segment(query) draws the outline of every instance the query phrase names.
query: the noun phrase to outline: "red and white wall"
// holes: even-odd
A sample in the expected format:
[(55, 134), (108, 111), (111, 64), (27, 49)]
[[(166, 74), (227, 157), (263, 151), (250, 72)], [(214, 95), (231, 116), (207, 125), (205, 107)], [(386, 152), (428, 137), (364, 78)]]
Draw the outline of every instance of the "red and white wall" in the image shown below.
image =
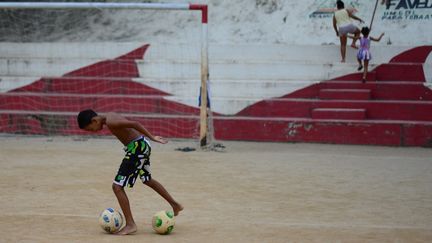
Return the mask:
[[(369, 81), (365, 86), (360, 83), (355, 56), (356, 50), (347, 48), (347, 63), (340, 63), (339, 44), (331, 25), (331, 16), (328, 12), (335, 1), (321, 1), (288, 3), (276, 0), (263, 1), (254, 4), (244, 0), (234, 4), (230, 1), (209, 1), (209, 63), (211, 107), (218, 114), (215, 118), (216, 138), (223, 139), (269, 141), (300, 141), (342, 143), (423, 146), (432, 144), (431, 91), (425, 87), (432, 83), (432, 58), (428, 47), (418, 48), (432, 43), (429, 1), (392, 0), (389, 7), (378, 5), (372, 35), (387, 32), (382, 42), (372, 44), (373, 59), (371, 63)], [(28, 100), (40, 100), (48, 110), (61, 116), (65, 115), (70, 122), (64, 134), (77, 134), (73, 115), (85, 105), (98, 104), (105, 110), (111, 107), (122, 110), (118, 102), (134, 102), (145, 107), (146, 98), (134, 101), (124, 95), (113, 97), (108, 106), (103, 106), (103, 101), (91, 99), (88, 95), (67, 97), (69, 90), (82, 90), (81, 87), (69, 87), (60, 94), (50, 94), (50, 98), (69, 99), (68, 113), (51, 109), (45, 93), (31, 94), (21, 94), (16, 98), (8, 91), (20, 89), (28, 92), (30, 86), (46, 85), (38, 81), (43, 77), (59, 77), (73, 73), (76, 78), (81, 71), (97, 70), (107, 77), (102, 64), (108, 63), (120, 72), (122, 67), (113, 60), (147, 44), (145, 51), (127, 57), (127, 64), (133, 68), (133, 74), (127, 77), (127, 84), (141, 85), (141, 91), (159, 95), (155, 104), (184, 109), (187, 114), (196, 114), (200, 79), (200, 50), (198, 42), (190, 42), (176, 38), (177, 30), (185, 31), (180, 19), (177, 24), (165, 25), (163, 18), (157, 26), (152, 22), (150, 27), (136, 34), (133, 41), (101, 42), (68, 42), (58, 41), (51, 43), (32, 42), (28, 43), (0, 42), (0, 91), (2, 100), (18, 102), (12, 107), (5, 107), (2, 117), (9, 117), (6, 111), (21, 107), (29, 107)], [(370, 19), (374, 5), (360, 1), (351, 1), (348, 7), (356, 9), (356, 14), (366, 20)], [(170, 117), (161, 118), (160, 123), (186, 122), (195, 127), (189, 117)], [(30, 116), (23, 116), (16, 110), (11, 120), (26, 123)], [(176, 136), (167, 129), (162, 131), (168, 136)], [(43, 127), (29, 133), (43, 133)], [(109, 35), (110, 31), (100, 31), (100, 35)], [(180, 137), (189, 137), (191, 133), (185, 132)], [(348, 94), (356, 94), (354, 102)], [(39, 121), (30, 121), (30, 128)], [(172, 27), (168, 32), (157, 31)], [(4, 127), (11, 123), (5, 120)], [(157, 130), (162, 125), (154, 125)]]

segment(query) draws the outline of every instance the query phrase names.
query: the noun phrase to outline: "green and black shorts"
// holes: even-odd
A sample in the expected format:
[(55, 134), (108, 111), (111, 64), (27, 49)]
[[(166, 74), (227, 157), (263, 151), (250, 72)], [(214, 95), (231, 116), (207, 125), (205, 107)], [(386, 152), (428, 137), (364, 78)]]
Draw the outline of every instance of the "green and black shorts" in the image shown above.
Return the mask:
[(150, 160), (151, 148), (149, 142), (143, 137), (139, 137), (128, 144), (124, 149), (126, 153), (121, 164), (117, 174), (114, 179), (113, 183), (125, 187), (126, 185), (129, 187), (133, 187), (138, 175), (143, 183), (147, 182), (151, 180)]

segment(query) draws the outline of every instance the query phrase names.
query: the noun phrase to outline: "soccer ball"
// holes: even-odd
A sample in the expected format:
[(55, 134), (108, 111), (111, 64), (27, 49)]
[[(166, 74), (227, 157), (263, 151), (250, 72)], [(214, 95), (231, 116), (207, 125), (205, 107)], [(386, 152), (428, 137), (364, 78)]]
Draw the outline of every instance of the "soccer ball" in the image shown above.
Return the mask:
[(168, 211), (159, 211), (153, 216), (152, 221), (152, 226), (155, 231), (159, 234), (170, 234), (174, 228), (175, 222), (174, 214), (172, 212)]
[(118, 231), (121, 227), (123, 223), (123, 218), (121, 213), (112, 208), (107, 208), (100, 214), (99, 219), (99, 223), (102, 229), (109, 233), (114, 233)]

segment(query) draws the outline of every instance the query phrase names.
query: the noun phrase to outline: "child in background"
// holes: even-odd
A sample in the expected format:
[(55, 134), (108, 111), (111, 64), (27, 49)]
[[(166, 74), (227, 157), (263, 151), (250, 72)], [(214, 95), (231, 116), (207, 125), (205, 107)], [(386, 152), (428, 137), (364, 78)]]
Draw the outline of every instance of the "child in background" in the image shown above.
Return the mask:
[(360, 29), (352, 23), (352, 19), (359, 20), (362, 24), (364, 21), (356, 16), (349, 10), (345, 9), (344, 2), (340, 0), (336, 1), (337, 10), (334, 14), (333, 19), (333, 26), (336, 34), (340, 39), (341, 47), (340, 45), (341, 58), (341, 62), (344, 63), (345, 61), (347, 40), (348, 34), (354, 34), (356, 38), (354, 38), (351, 47), (357, 49), (355, 44), (357, 40), (360, 35)]
[(362, 70), (364, 68), (362, 79), (362, 83), (366, 82), (368, 67), (369, 62), (372, 58), (370, 50), (370, 40), (379, 42), (384, 35), (384, 33), (383, 33), (378, 37), (380, 38), (369, 37), (369, 35), (370, 29), (367, 27), (363, 27), (361, 31), (362, 35), (363, 35), (360, 39), (360, 46), (359, 50), (357, 54), (357, 59), (359, 64), (358, 71)]

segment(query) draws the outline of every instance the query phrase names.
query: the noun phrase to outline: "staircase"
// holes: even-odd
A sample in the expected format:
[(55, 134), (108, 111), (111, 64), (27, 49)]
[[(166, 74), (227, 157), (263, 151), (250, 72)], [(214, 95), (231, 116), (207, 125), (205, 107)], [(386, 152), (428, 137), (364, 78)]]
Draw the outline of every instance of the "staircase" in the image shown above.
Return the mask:
[[(393, 58), (389, 63), (381, 65), (372, 70), (366, 83), (362, 83), (360, 73), (351, 74), (315, 84), (278, 98), (267, 99), (250, 106), (238, 113), (236, 119), (243, 120), (239, 137), (235, 137), (234, 127), (231, 131), (226, 125), (218, 136), (227, 139), (239, 139), (240, 136), (248, 139), (260, 141), (320, 142), (352, 144), (367, 144), (401, 146), (432, 146), (432, 90), (424, 85), (423, 63), (432, 49), (431, 45), (414, 49)], [(425, 57), (419, 59), (419, 55)]]

